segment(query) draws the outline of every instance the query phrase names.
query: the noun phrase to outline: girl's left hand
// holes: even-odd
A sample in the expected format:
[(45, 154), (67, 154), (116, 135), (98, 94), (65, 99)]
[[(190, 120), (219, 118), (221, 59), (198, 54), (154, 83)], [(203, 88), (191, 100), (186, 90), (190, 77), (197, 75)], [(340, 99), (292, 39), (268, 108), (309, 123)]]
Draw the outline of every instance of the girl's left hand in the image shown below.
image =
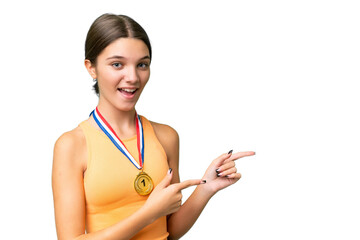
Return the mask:
[(221, 190), (237, 182), (241, 178), (241, 174), (237, 172), (234, 161), (238, 159), (243, 157), (255, 155), (255, 152), (249, 151), (247, 152), (240, 152), (232, 154), (231, 152), (229, 153), (223, 154), (214, 160), (208, 168), (205, 173), (202, 179), (206, 179), (206, 183), (202, 187), (207, 189), (212, 195)]

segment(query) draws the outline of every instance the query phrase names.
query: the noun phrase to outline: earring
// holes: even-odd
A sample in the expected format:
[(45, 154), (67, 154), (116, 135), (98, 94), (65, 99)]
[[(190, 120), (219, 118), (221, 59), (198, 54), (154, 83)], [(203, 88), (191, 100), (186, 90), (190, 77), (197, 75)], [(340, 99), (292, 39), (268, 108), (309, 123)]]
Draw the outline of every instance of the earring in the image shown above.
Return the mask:
[(97, 79), (95, 78), (92, 80), (95, 82), (97, 82)]

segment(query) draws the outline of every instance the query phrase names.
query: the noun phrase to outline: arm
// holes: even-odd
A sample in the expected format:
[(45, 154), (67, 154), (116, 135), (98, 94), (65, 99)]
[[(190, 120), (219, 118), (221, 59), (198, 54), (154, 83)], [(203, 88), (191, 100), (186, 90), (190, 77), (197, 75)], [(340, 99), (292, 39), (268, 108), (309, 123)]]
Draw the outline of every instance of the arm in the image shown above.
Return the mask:
[[(246, 152), (244, 153), (237, 153), (232, 155), (231, 153), (221, 155), (221, 156), (214, 160), (208, 168), (203, 178), (207, 181), (206, 184), (199, 185), (187, 200), (180, 208), (178, 211), (168, 216), (168, 225), (169, 239), (178, 239), (186, 233), (194, 224), (210, 199), (216, 192), (233, 184), (239, 180), (241, 176), (236, 170), (234, 160), (238, 159), (245, 156), (249, 156), (254, 154), (254, 152)], [(175, 169), (175, 175), (179, 176), (178, 170), (179, 162), (179, 137), (175, 130), (168, 126), (156, 123), (152, 123), (156, 134), (159, 140), (163, 146), (168, 157), (169, 166)], [(179, 177), (175, 178), (179, 181)], [(221, 175), (217, 176), (218, 172)]]
[[(180, 189), (184, 185), (178, 186), (169, 185), (173, 175), (169, 173), (160, 184), (156, 187), (143, 207), (127, 218), (103, 230), (87, 234), (85, 234), (85, 194), (83, 184), (83, 175), (86, 168), (87, 151), (86, 148), (86, 141), (80, 128), (78, 128), (61, 136), (55, 144), (52, 179), (56, 224), (58, 239), (129, 239), (146, 226), (162, 216), (170, 214), (178, 210), (180, 205), (181, 197)], [(198, 184), (198, 182), (194, 181), (192, 182), (187, 182), (184, 186)]]
[(219, 191), (237, 182), (241, 176), (237, 171), (234, 161), (242, 157), (254, 155), (254, 152), (241, 152), (243, 153), (230, 154), (232, 153), (223, 154), (214, 160), (207, 169), (202, 179), (206, 179), (206, 184), (199, 185), (187, 200), (181, 207), (180, 210), (171, 215), (170, 219), (168, 221), (169, 232), (171, 232), (171, 239), (178, 239), (181, 237), (192, 227), (210, 199), (214, 195)]
[[(197, 187), (193, 193), (189, 198), (181, 207), (178, 211), (168, 216), (168, 225), (169, 239), (175, 239), (179, 238), (185, 234), (193, 225), (199, 216), (212, 195), (210, 192), (203, 191), (206, 184), (202, 184)], [(179, 171), (179, 137), (176, 131), (172, 128), (166, 125), (156, 123), (152, 122), (152, 125), (157, 136), (166, 153), (168, 160), (169, 167), (173, 169), (174, 175), (172, 183), (180, 182)]]

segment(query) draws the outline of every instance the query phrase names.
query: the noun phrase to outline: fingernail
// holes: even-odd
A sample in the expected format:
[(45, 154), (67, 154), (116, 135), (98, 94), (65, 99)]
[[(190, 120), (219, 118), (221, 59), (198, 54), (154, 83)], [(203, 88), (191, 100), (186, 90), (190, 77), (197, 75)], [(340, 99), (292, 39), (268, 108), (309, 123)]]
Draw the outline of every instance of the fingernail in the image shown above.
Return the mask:
[(231, 150), (227, 153), (230, 154), (234, 151), (232, 150)]
[(168, 174), (171, 174), (172, 170), (172, 168), (169, 168)]
[(205, 184), (206, 182), (206, 180), (202, 180), (201, 183), (201, 184)]
[(223, 174), (220, 173), (218, 173), (217, 176), (219, 177)]
[(224, 176), (227, 178), (229, 178), (229, 175)]
[(219, 173), (220, 172), (219, 167), (217, 170), (216, 168), (216, 173)]

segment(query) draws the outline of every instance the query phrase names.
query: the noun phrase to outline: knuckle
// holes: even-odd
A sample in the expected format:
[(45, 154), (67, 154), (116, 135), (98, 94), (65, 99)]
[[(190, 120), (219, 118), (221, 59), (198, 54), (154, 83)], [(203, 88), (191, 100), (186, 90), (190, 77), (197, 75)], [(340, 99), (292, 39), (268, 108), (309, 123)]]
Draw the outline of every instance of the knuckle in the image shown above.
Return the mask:
[(176, 185), (170, 185), (169, 188), (169, 190), (173, 193), (177, 192), (177, 188)]

